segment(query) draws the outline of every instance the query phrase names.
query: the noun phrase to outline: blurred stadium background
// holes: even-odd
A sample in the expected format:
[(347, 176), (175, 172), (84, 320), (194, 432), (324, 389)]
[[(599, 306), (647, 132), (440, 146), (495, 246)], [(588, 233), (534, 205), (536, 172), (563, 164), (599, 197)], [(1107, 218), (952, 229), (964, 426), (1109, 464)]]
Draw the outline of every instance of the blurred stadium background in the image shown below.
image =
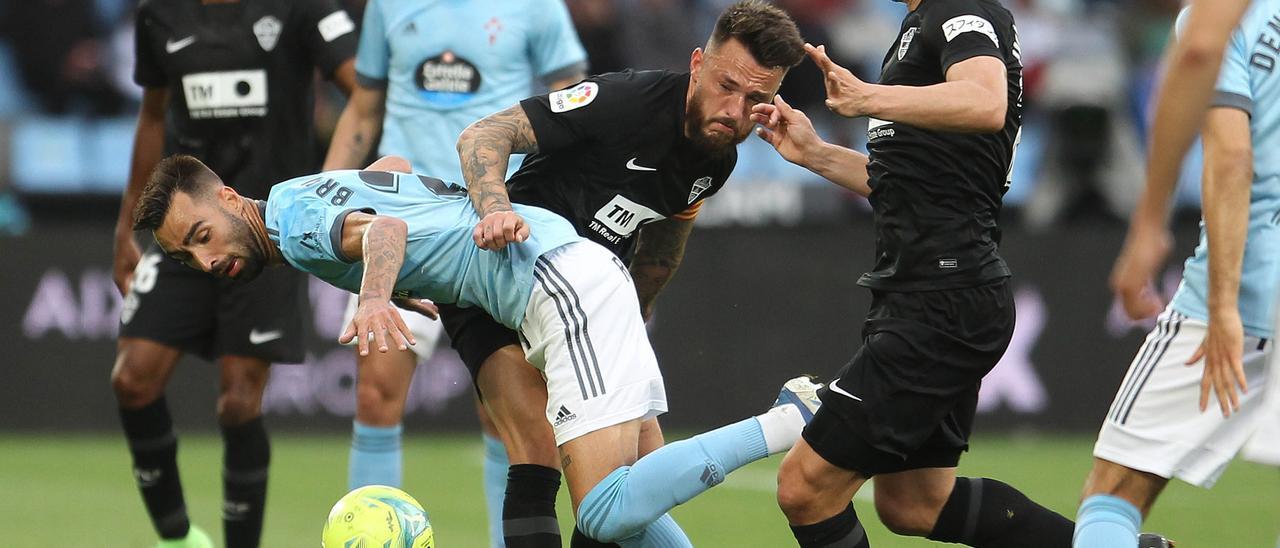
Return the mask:
[[(0, 7), (0, 249), (10, 265), (0, 272), (0, 321), (16, 339), (0, 362), (0, 545), (43, 546), (67, 540), (94, 546), (144, 546), (153, 540), (128, 468), (128, 458), (108, 383), (121, 300), (110, 280), (111, 228), (125, 179), (140, 91), (132, 83), (132, 0), (6, 0)], [(1028, 111), (1012, 189), (1006, 199), (1004, 252), (1015, 272), (1020, 318), (1013, 346), (983, 386), (977, 445), (962, 471), (999, 476), (1072, 516), (1097, 426), (1148, 324), (1124, 320), (1106, 288), (1106, 278), (1141, 183), (1148, 104), (1177, 0), (1002, 0), (1017, 16), (1024, 56)], [(671, 438), (728, 422), (769, 404), (780, 382), (799, 372), (832, 374), (855, 349), (869, 295), (853, 281), (873, 263), (869, 208), (865, 202), (781, 160), (754, 137), (742, 146), (732, 183), (706, 206), (684, 266), (661, 300), (651, 331), (668, 380), (672, 411), (664, 420)], [(344, 490), (354, 362), (352, 352), (334, 345), (344, 297), (318, 281), (311, 288), (314, 333), (307, 364), (274, 366), (265, 404), (275, 449), (264, 546), (314, 546), (325, 512)], [(467, 374), (454, 353), (444, 350), (418, 370), (409, 400), (406, 488), (428, 507), (442, 546), (482, 546), (484, 538), (478, 443)], [(681, 69), (727, 0), (567, 0), (595, 73), (628, 67)], [(1241, 462), (1210, 493), (1174, 484), (1147, 526), (1196, 547), (1274, 546), (1280, 515), (1280, 472)], [(787, 546), (792, 541), (771, 496), (776, 459), (754, 465), (677, 513), (695, 541), (705, 546)], [(212, 532), (218, 529), (220, 446), (214, 433), (215, 369), (194, 359), (182, 364), (168, 392), (182, 438), (181, 463), (193, 517)], [(828, 44), (838, 61), (871, 80), (902, 15), (903, 6), (884, 0), (782, 0), (810, 42)], [(865, 123), (826, 116), (820, 73), (807, 62), (789, 75), (781, 93), (816, 119), (829, 140), (862, 147)], [(1199, 194), (1194, 177), (1184, 177), (1175, 222), (1179, 260), (1194, 244)], [(332, 129), (342, 101), (327, 87), (316, 112), (321, 128)], [(877, 529), (871, 533), (876, 546), (924, 546)], [(1176, 286), (1180, 264), (1173, 262), (1160, 287), (1169, 295)], [(363, 1), (344, 1), (358, 22)], [(1184, 173), (1199, 173), (1193, 156)]]

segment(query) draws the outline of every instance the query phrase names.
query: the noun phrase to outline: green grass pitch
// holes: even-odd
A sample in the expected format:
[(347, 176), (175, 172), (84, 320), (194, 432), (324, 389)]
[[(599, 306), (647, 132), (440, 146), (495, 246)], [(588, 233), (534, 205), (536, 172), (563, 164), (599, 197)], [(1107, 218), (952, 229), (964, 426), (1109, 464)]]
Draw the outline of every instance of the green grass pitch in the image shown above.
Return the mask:
[[(155, 540), (131, 478), (123, 438), (103, 434), (58, 436), (5, 434), (0, 437), (0, 545), (20, 547), (75, 545), (103, 547), (143, 547)], [(1214, 489), (1206, 491), (1175, 482), (1166, 492), (1144, 529), (1164, 533), (1180, 541), (1179, 548), (1216, 547), (1273, 547), (1280, 527), (1280, 470), (1237, 460)], [(345, 492), (347, 438), (338, 435), (309, 437), (281, 434), (273, 437), (273, 460), (263, 547), (317, 547), (321, 525), (331, 504)], [(440, 547), (485, 547), (487, 538), (480, 475), (481, 448), (477, 437), (409, 435), (406, 446), (406, 489), (427, 506)], [(673, 512), (696, 545), (712, 547), (782, 547), (795, 545), (772, 497), (777, 457), (734, 472), (725, 483)], [(1090, 462), (1091, 441), (1085, 437), (983, 437), (961, 464), (961, 474), (994, 476), (1021, 488), (1033, 498), (1066, 515), (1073, 516), (1080, 486)], [(220, 441), (213, 435), (181, 437), (180, 460), (188, 506), (194, 521), (220, 540)], [(855, 503), (875, 548), (932, 546), (928, 541), (896, 537), (877, 523), (870, 498), (861, 495)], [(562, 526), (570, 525), (566, 494), (561, 493)]]

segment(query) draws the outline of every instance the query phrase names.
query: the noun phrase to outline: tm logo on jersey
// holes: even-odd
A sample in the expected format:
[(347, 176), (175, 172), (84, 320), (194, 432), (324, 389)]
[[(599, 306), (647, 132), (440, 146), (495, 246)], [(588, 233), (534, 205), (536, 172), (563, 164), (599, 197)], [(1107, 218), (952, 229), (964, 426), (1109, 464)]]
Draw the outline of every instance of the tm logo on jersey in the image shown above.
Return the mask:
[(584, 82), (570, 88), (549, 94), (550, 107), (553, 113), (560, 113), (580, 108), (589, 104), (598, 96), (598, 85), (593, 82)]
[(590, 224), (590, 230), (599, 234), (611, 243), (616, 244), (632, 234), (642, 225), (653, 221), (665, 219), (664, 215), (620, 195), (616, 195), (613, 199), (598, 210)]
[(183, 92), (190, 118), (197, 119), (250, 117), (264, 117), (267, 112), (268, 89), (265, 69), (209, 72), (189, 74), (182, 77)]

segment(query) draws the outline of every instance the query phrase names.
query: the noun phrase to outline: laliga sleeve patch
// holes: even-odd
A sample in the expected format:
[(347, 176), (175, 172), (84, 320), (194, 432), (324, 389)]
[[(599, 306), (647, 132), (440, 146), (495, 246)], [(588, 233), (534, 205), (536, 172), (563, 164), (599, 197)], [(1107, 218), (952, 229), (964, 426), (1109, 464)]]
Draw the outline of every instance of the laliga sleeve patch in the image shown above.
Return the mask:
[(598, 84), (591, 82), (583, 82), (571, 88), (554, 92), (549, 95), (550, 107), (553, 113), (561, 113), (583, 107), (591, 103), (598, 94)]
[(994, 45), (999, 46), (998, 38), (992, 24), (982, 17), (975, 15), (961, 15), (950, 19), (943, 24), (942, 27), (946, 41), (949, 42), (961, 34), (968, 32), (978, 32), (990, 38)]
[(354, 22), (345, 11), (340, 9), (319, 20), (317, 25), (317, 29), (325, 42), (331, 42), (337, 38), (355, 30), (356, 28)]

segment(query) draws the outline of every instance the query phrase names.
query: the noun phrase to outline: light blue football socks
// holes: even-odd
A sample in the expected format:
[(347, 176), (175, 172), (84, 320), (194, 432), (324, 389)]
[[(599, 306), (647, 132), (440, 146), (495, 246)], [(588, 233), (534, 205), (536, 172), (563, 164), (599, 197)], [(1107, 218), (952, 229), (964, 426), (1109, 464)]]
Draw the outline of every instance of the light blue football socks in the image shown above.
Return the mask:
[(353, 420), (353, 436), (349, 459), (348, 490), (368, 485), (385, 485), (399, 488), (402, 483), (402, 454), (401, 447), (402, 425), (386, 427), (370, 426)]
[(491, 548), (504, 548), (503, 512), (509, 462), (505, 448), (500, 439), (486, 433), (482, 434), (484, 450), (483, 471), (484, 490), (490, 537)]
[(1142, 520), (1139, 509), (1124, 499), (1109, 495), (1093, 495), (1084, 500), (1078, 512), (1073, 540), (1073, 548), (1135, 548)]

